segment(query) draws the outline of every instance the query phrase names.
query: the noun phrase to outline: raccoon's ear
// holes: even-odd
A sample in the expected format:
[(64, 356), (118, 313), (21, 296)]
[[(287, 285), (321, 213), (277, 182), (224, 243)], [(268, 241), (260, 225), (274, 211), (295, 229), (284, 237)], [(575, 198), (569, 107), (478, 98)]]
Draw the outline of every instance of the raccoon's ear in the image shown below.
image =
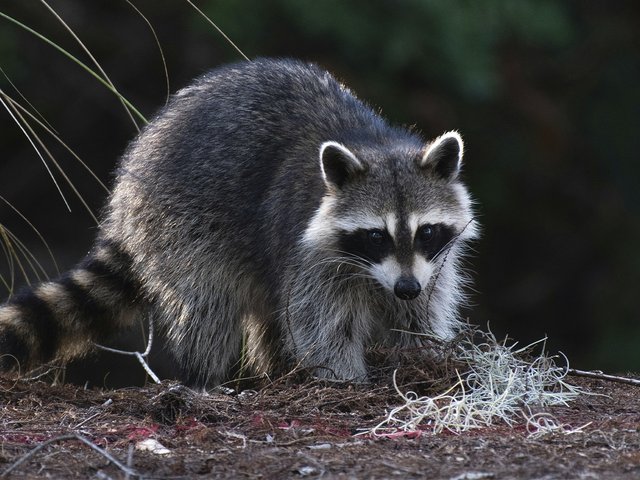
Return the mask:
[(446, 180), (452, 180), (456, 178), (461, 168), (464, 147), (463, 142), (459, 134), (453, 130), (438, 137), (428, 145), (422, 158), (419, 162), (419, 167), (433, 169), (440, 176)]
[(329, 187), (340, 189), (353, 177), (366, 171), (365, 165), (345, 146), (335, 141), (327, 141), (322, 144), (320, 148), (320, 163), (322, 175), (326, 185)]

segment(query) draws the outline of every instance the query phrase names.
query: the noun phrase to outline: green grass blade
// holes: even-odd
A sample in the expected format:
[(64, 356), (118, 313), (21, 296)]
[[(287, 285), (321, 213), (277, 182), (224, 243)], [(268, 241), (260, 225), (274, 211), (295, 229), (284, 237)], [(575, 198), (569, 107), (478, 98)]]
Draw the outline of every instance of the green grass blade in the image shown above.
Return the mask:
[(5, 19), (29, 32), (37, 37), (57, 50), (82, 68), (96, 79), (120, 99), (140, 120), (146, 124), (148, 121), (128, 100), (91, 68), (69, 52), (52, 41), (48, 38), (14, 18), (0, 11), (0, 17)]
[(54, 183), (69, 212), (71, 212), (71, 208), (58, 183), (49, 166), (45, 160), (43, 156), (26, 130), (22, 124), (16, 116), (10, 107), (3, 98), (6, 94), (0, 89), (0, 102), (5, 108), (13, 120), (23, 133), (29, 142), (32, 146), (36, 153), (40, 158), (48, 173)]
[[(77, 197), (98, 226), (99, 221), (75, 186), (55, 158), (48, 149), (42, 140), (38, 136), (22, 114), (17, 110), (14, 109), (15, 116), (11, 115), (14, 119), (18, 118), (21, 123), (21, 127), (26, 134), (25, 127), (29, 132), (28, 138), (36, 148), (33, 139), (35, 139), (45, 153)], [(9, 108), (3, 98), (0, 98), (0, 101), (8, 108)], [(0, 92), (4, 96), (4, 92)]]
[(250, 62), (250, 58), (244, 54), (240, 48), (218, 27), (209, 17), (190, 0), (185, 1), (194, 8), (207, 22), (215, 28), (218, 32), (244, 59)]
[(38, 237), (44, 246), (48, 253), (48, 254), (52, 261), (57, 274), (60, 274), (59, 268), (52, 251), (49, 245), (43, 236), (35, 226), (10, 202), (4, 197), (0, 194), (0, 200), (2, 201), (16, 213), (35, 233)]
[(78, 155), (68, 144), (64, 142), (54, 129), (45, 121), (47, 120), (41, 121), (34, 115), (12, 98), (0, 90), (0, 96), (1, 96), (15, 108), (21, 111), (42, 128), (72, 155), (81, 165), (98, 183), (107, 194), (111, 193), (109, 189), (91, 169)]
[[(74, 31), (45, 0), (40, 0), (40, 1), (56, 19), (69, 33), (84, 51), (99, 71), (102, 77), (113, 90), (117, 91), (116, 87), (100, 64)], [(131, 121), (138, 132), (140, 131), (139, 126), (127, 105), (123, 102), (122, 98), (119, 99)]]
[(142, 12), (136, 6), (131, 0), (125, 0), (137, 13), (146, 23), (150, 30), (155, 40), (161, 59), (163, 67), (166, 86), (166, 95), (165, 104), (167, 104), (169, 100), (171, 91), (169, 78), (168, 69), (165, 56), (160, 41), (152, 24)]

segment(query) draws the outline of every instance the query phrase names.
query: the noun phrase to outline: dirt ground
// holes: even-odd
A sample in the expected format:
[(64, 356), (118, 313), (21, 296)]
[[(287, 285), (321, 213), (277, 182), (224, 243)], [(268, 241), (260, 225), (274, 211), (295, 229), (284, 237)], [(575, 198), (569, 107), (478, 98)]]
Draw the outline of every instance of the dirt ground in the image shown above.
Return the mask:
[[(197, 394), (175, 383), (116, 390), (85, 389), (74, 385), (52, 385), (37, 381), (0, 379), (0, 471), (12, 478), (193, 478), (438, 478), (464, 480), (494, 479), (640, 479), (640, 388), (632, 386), (590, 379), (572, 378), (574, 383), (597, 395), (583, 395), (569, 406), (546, 409), (560, 421), (574, 428), (589, 424), (579, 433), (530, 434), (523, 420), (512, 427), (502, 424), (461, 434), (414, 434), (383, 438), (357, 434), (380, 423), (388, 409), (401, 403), (397, 394), (390, 385), (370, 386), (326, 383), (310, 380), (285, 379), (241, 394), (227, 393)], [(165, 447), (164, 453), (140, 449), (151, 438)], [(119, 465), (114, 464), (101, 452), (107, 452)]]

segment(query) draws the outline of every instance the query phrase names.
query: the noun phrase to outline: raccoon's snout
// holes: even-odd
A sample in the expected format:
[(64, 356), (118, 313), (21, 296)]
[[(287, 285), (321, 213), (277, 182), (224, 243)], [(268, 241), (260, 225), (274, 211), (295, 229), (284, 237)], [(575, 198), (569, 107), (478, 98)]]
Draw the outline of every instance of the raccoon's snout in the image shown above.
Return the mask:
[(404, 300), (411, 300), (416, 298), (420, 294), (421, 290), (421, 286), (414, 276), (409, 277), (401, 277), (396, 283), (394, 287), (394, 291), (397, 297)]

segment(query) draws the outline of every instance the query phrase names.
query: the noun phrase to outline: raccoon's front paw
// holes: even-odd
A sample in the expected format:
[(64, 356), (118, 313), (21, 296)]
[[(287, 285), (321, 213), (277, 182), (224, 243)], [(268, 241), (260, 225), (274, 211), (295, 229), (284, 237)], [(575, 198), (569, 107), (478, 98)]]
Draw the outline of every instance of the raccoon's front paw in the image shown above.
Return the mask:
[(315, 377), (331, 381), (346, 381), (356, 383), (368, 383), (369, 378), (366, 366), (363, 360), (352, 363), (354, 364), (342, 363), (338, 364), (325, 363), (321, 365), (316, 365), (313, 371)]

